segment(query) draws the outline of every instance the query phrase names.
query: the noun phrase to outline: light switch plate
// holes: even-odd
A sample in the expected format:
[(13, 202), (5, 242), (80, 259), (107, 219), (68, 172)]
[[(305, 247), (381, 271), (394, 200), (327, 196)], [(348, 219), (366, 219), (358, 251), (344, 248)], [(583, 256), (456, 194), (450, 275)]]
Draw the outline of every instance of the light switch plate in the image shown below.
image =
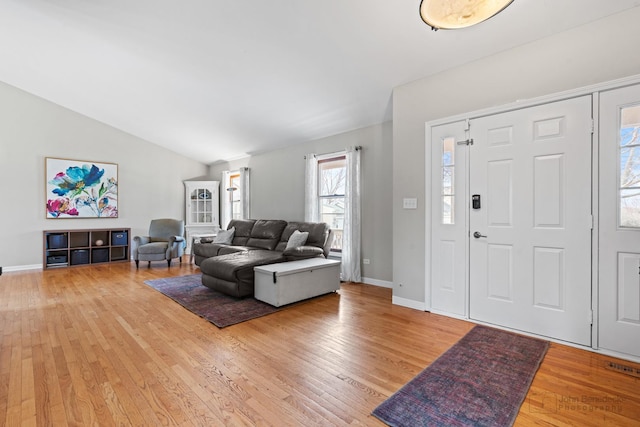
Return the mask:
[(417, 209), (417, 198), (404, 198), (403, 201), (403, 209)]

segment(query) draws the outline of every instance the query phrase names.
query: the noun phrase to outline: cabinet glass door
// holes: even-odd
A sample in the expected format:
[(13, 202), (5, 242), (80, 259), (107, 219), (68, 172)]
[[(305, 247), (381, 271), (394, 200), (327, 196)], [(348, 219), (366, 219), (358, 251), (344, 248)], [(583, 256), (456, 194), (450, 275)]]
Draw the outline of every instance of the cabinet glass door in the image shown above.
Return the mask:
[(191, 216), (190, 223), (195, 224), (207, 224), (213, 222), (212, 207), (212, 194), (210, 190), (203, 188), (196, 188), (191, 192), (190, 197), (191, 206), (190, 213)]

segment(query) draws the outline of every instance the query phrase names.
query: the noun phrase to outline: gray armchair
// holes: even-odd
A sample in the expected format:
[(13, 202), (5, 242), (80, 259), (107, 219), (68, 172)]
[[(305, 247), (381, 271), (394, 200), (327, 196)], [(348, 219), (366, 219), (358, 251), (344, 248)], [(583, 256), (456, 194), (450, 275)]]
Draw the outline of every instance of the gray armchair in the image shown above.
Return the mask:
[(138, 269), (140, 261), (148, 261), (150, 266), (152, 261), (167, 261), (169, 268), (171, 265), (171, 260), (175, 258), (179, 258), (181, 263), (184, 250), (186, 243), (184, 237), (184, 221), (173, 219), (155, 219), (151, 221), (148, 236), (136, 236), (133, 238), (132, 249), (133, 258)]

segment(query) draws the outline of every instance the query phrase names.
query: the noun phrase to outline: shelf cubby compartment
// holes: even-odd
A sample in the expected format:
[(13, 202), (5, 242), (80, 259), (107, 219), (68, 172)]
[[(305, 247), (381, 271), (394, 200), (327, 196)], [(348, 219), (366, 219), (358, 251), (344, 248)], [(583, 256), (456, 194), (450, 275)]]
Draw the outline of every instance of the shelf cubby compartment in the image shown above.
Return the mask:
[(113, 261), (117, 261), (126, 260), (128, 257), (128, 248), (124, 246), (112, 246), (110, 249), (110, 260)]
[(89, 232), (69, 232), (69, 248), (84, 248), (89, 247)]
[(92, 230), (91, 233), (91, 246), (94, 247), (109, 246), (110, 244), (109, 236), (110, 234), (108, 230)]
[(80, 265), (89, 264), (89, 251), (86, 249), (73, 249), (70, 251), (71, 257), (71, 261), (70, 265)]
[(68, 266), (68, 253), (66, 249), (64, 250), (46, 250), (46, 265), (48, 268), (61, 267)]
[(96, 248), (92, 248), (91, 251), (91, 262), (92, 264), (109, 262), (109, 248), (105, 248), (100, 247)]
[(68, 232), (52, 232), (46, 235), (45, 245), (47, 250), (63, 249), (67, 249), (68, 245)]
[(129, 235), (128, 230), (113, 230), (115, 231), (111, 231), (111, 246), (128, 246), (129, 244)]

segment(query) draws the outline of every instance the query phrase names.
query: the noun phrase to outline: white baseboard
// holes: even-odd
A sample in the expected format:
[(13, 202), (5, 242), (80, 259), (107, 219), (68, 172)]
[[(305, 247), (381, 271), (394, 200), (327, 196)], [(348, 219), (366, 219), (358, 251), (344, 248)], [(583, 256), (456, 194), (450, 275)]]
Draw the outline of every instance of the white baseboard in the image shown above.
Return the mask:
[(11, 266), (7, 266), (2, 268), (3, 272), (14, 272), (18, 271), (35, 270), (41, 269), (43, 268), (42, 264), (33, 264), (33, 265)]
[(430, 309), (432, 310), (428, 310), (433, 314), (436, 314), (448, 317), (466, 321), (471, 321), (468, 317), (468, 316), (450, 313), (448, 312), (435, 309)]
[(375, 279), (371, 278), (363, 277), (361, 279), (363, 283), (386, 288), (392, 288), (393, 286), (392, 282)]
[(392, 296), (392, 302), (393, 304), (422, 311), (426, 311), (426, 306), (425, 302), (412, 300), (395, 296)]
[[(395, 296), (392, 297), (392, 302), (394, 305), (398, 305), (414, 309), (421, 311), (426, 311), (426, 306), (425, 302), (412, 300)], [(393, 288), (393, 282), (364, 277), (361, 278), (362, 283), (387, 288)]]

